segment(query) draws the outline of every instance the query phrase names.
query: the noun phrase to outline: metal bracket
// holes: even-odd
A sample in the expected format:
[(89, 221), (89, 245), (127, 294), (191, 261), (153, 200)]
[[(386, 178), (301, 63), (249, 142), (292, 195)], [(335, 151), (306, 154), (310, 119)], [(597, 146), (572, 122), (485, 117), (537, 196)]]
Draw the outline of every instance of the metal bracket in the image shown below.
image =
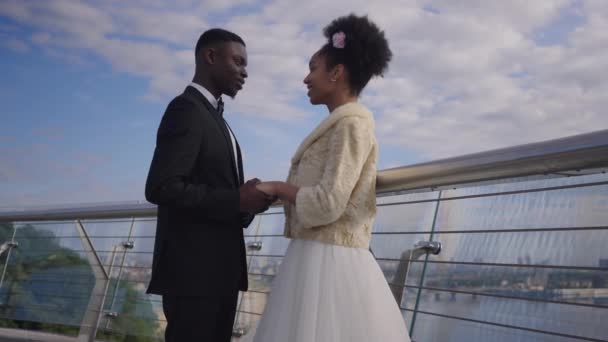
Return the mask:
[(17, 248), (19, 245), (20, 244), (16, 241), (8, 241), (3, 243), (0, 246), (0, 254), (1, 256), (4, 252), (13, 248)]
[(430, 253), (436, 255), (440, 254), (441, 250), (442, 250), (442, 246), (441, 242), (437, 241), (417, 241), (414, 245), (415, 250), (416, 249), (420, 249), (428, 253)]
[(237, 338), (240, 337), (244, 336), (247, 332), (248, 331), (248, 327), (242, 326), (238, 327), (234, 327), (232, 331), (232, 336)]
[(104, 315), (109, 318), (117, 318), (119, 314), (117, 312), (109, 311), (107, 312), (105, 312)]
[(253, 241), (247, 243), (247, 248), (251, 250), (255, 250), (257, 251), (261, 250), (263, 245), (262, 242), (263, 241)]
[(134, 247), (134, 242), (132, 241), (125, 241), (121, 243), (122, 247), (126, 249), (133, 249)]

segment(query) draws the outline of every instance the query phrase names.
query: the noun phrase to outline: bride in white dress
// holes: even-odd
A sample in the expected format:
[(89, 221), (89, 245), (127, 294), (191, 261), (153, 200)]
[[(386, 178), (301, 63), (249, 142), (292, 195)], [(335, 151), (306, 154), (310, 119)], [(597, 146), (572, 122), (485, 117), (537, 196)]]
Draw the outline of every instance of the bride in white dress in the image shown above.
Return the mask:
[(377, 149), (372, 112), (356, 101), (371, 77), (381, 75), (386, 69), (392, 55), (383, 32), (366, 17), (351, 15), (335, 19), (323, 30), (328, 42), (310, 58), (310, 72), (304, 80), (311, 103), (326, 105), (330, 113), (302, 143), (293, 157), (288, 179), (284, 182), (265, 182), (258, 185), (260, 190), (270, 195), (277, 195), (285, 204), (285, 235), (291, 240), (280, 269), (272, 284), (272, 289), (254, 338), (255, 342), (410, 342), (402, 315), (379, 266), (369, 251), (372, 227), (376, 212), (375, 194)]

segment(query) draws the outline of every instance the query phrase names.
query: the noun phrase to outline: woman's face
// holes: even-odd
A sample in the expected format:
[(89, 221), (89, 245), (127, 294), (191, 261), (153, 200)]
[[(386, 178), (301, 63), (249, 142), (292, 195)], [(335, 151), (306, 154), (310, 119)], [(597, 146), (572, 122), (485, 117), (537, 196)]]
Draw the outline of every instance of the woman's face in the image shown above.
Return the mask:
[(309, 73), (304, 80), (308, 90), (307, 94), (312, 105), (323, 104), (327, 104), (332, 96), (336, 89), (336, 81), (332, 79), (332, 72), (327, 67), (325, 56), (321, 55), (317, 51), (311, 58), (309, 62)]

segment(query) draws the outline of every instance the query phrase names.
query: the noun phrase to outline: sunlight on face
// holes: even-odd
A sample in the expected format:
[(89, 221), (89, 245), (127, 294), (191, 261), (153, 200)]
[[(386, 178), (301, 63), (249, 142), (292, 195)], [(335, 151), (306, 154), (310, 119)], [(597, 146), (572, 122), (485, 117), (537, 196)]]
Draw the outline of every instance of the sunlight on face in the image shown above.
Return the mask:
[(219, 79), (222, 84), (222, 92), (230, 97), (234, 97), (243, 87), (248, 74), (246, 70), (247, 64), (247, 54), (245, 46), (236, 42), (229, 42), (222, 45), (218, 55), (220, 58), (219, 69)]
[(327, 104), (335, 90), (335, 82), (331, 82), (331, 73), (327, 68), (325, 56), (321, 55), (317, 52), (311, 58), (309, 62), (309, 73), (304, 80), (308, 90), (307, 94), (311, 103), (315, 105), (320, 104)]

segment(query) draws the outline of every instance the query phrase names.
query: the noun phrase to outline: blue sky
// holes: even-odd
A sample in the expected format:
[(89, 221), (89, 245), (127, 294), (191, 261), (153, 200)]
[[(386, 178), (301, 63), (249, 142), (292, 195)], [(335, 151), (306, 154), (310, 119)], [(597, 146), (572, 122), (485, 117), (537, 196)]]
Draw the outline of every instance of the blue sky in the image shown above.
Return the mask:
[(608, 69), (608, 0), (491, 1), (471, 0), (406, 1), (400, 0), (356, 1), (289, 1), (285, 0), (133, 1), (7, 0), (0, 2), (0, 59), (2, 67), (0, 98), (3, 105), (0, 138), (0, 208), (143, 200), (143, 188), (154, 146), (155, 133), (166, 104), (190, 82), (193, 69), (193, 47), (201, 31), (218, 25), (239, 33), (247, 43), (250, 62), (248, 83), (234, 101), (226, 101), (227, 117), (244, 149), (246, 176), (267, 179), (284, 179), (290, 158), (300, 142), (327, 113), (325, 108), (308, 105), (302, 80), (306, 75), (308, 58), (322, 43), (321, 29), (332, 19), (348, 13), (367, 14), (385, 30), (395, 56), (385, 77), (372, 81), (361, 100), (375, 112), (380, 150), (380, 169), (588, 132), (607, 128), (608, 86), (604, 71)]

